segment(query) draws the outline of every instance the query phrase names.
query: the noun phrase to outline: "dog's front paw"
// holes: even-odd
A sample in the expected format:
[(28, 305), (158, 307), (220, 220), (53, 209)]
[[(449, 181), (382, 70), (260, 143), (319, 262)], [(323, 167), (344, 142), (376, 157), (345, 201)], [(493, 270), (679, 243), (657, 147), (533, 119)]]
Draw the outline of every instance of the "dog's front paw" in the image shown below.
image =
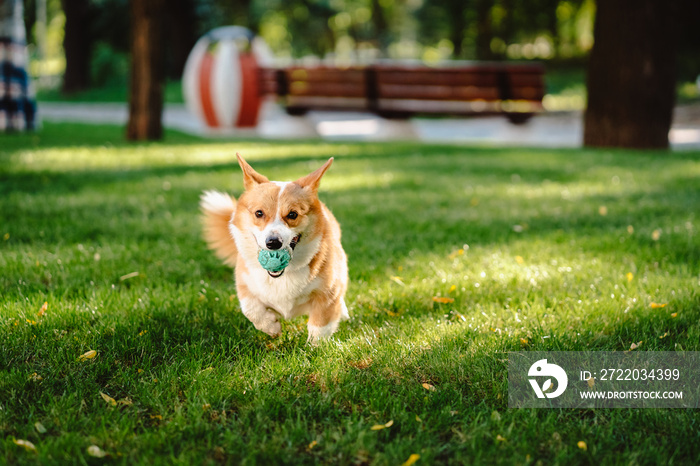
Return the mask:
[(278, 337), (281, 333), (281, 324), (279, 321), (275, 320), (271, 322), (267, 322), (259, 327), (258, 329), (266, 333), (272, 337)]
[(266, 308), (260, 301), (252, 299), (241, 299), (241, 306), (243, 314), (252, 322), (256, 329), (264, 332), (273, 337), (279, 336), (281, 333), (281, 325), (278, 319), (278, 315)]

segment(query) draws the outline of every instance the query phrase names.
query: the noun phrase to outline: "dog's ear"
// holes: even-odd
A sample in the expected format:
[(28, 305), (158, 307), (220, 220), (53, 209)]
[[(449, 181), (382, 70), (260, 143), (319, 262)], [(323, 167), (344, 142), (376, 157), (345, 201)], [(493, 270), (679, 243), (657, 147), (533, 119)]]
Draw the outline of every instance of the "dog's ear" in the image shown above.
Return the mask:
[(301, 187), (310, 189), (312, 192), (316, 193), (318, 189), (320, 182), (321, 178), (331, 165), (334, 159), (332, 156), (324, 165), (310, 174), (295, 181), (294, 183), (300, 185)]
[(236, 153), (238, 160), (240, 166), (243, 172), (244, 182), (244, 187), (246, 191), (253, 188), (259, 184), (269, 182), (269, 179), (255, 171), (242, 157), (239, 153)]

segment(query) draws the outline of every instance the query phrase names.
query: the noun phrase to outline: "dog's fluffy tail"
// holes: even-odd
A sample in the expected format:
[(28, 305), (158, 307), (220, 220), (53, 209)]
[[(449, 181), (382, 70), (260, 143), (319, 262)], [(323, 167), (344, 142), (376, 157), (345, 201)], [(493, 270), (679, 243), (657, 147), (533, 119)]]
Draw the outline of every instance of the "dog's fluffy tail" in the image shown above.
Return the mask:
[(216, 191), (205, 191), (200, 198), (200, 207), (203, 214), (203, 234), (209, 248), (213, 250), (218, 258), (222, 259), (224, 263), (232, 267), (236, 265), (237, 251), (235, 242), (231, 235), (229, 228), (229, 224), (236, 209), (236, 200), (227, 194)]

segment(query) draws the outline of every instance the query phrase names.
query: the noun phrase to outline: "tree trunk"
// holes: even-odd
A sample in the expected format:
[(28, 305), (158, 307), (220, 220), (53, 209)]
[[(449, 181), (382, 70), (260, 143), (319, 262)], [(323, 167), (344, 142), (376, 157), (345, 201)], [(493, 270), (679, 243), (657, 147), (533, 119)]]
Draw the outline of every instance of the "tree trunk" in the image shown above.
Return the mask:
[(93, 38), (91, 32), (91, 25), (92, 17), (89, 0), (62, 0), (61, 2), (66, 19), (63, 45), (65, 53), (66, 65), (63, 81), (62, 92), (68, 94), (90, 88), (90, 63), (92, 52)]
[(584, 146), (642, 148), (668, 148), (668, 137), (675, 100), (675, 75), (676, 55), (675, 26), (677, 17), (675, 3), (658, 0), (606, 0), (597, 3), (597, 14), (594, 31), (595, 41), (588, 65), (588, 107), (585, 115)]
[(169, 50), (167, 66), (167, 76), (173, 79), (181, 79), (186, 61), (197, 40), (195, 28), (195, 7), (192, 0), (170, 0), (167, 12), (167, 34), (169, 45)]
[(131, 53), (132, 57), (130, 91), (129, 120), (127, 130), (127, 139), (132, 140), (153, 140), (162, 138), (162, 118), (164, 83), (164, 54), (163, 23), (165, 0), (131, 0), (131, 23), (132, 27), (131, 42)]

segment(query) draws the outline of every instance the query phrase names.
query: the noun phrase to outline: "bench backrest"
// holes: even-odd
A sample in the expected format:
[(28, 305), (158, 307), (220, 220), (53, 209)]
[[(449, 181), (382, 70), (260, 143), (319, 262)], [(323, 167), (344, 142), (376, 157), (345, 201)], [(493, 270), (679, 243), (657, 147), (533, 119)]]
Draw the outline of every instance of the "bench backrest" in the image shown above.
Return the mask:
[(262, 93), (282, 96), (288, 111), (301, 113), (309, 109), (366, 110), (390, 116), (407, 116), (420, 113), (445, 114), (457, 114), (515, 112), (535, 112), (541, 110), (541, 102), (544, 95), (544, 68), (537, 64), (517, 64), (485, 63), (458, 67), (436, 68), (421, 66), (376, 65), (365, 67), (338, 68), (328, 67), (293, 67), (282, 69), (262, 69), (260, 75)]

